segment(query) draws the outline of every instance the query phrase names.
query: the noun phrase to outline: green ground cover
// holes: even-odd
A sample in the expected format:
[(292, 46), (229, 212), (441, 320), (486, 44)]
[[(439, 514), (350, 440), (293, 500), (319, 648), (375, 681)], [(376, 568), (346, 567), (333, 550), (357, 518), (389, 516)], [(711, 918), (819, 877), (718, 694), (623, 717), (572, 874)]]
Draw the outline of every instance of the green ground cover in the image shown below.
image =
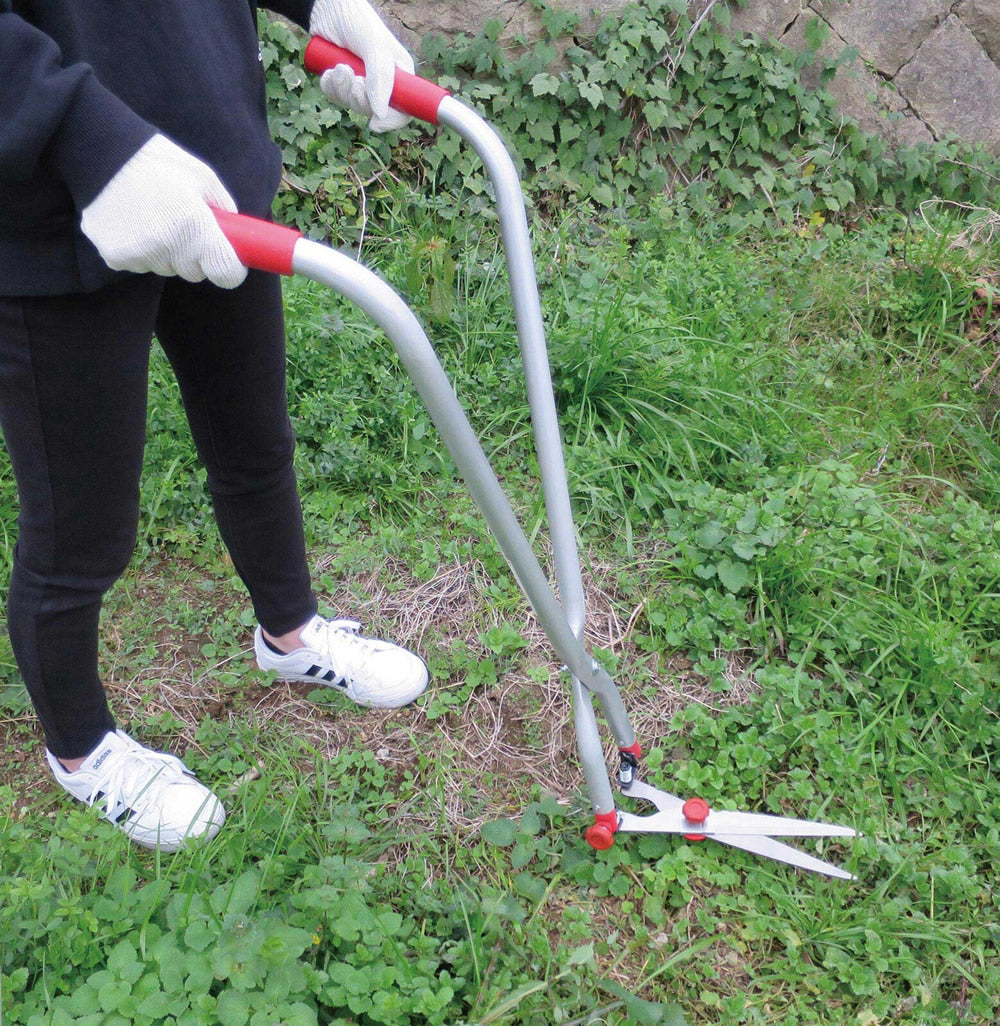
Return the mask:
[[(289, 284), (290, 382), (307, 513), (323, 594), (421, 647), (435, 683), (416, 709), (367, 719), (331, 697), (262, 680), (246, 660), (247, 612), (212, 529), (166, 367), (156, 360), (141, 559), (108, 601), (107, 675), (120, 715), (146, 740), (186, 747), (188, 761), (228, 797), (231, 824), (212, 846), (166, 860), (130, 850), (36, 779), (38, 746), (8, 654), (4, 660), (4, 1010), (8, 1022), (584, 1022), (599, 1009), (613, 1022), (705, 1022), (992, 1022), (998, 985), (996, 716), (997, 520), (993, 431), (995, 322), (988, 297), (989, 261), (944, 247), (935, 232), (874, 220), (814, 260), (804, 239), (699, 241), (666, 220), (642, 238), (592, 222), (538, 228), (540, 267), (572, 486), (595, 613), (615, 626), (592, 640), (620, 681), (643, 738), (650, 781), (723, 804), (855, 823), (865, 838), (823, 851), (859, 876), (848, 885), (669, 837), (635, 837), (597, 855), (580, 838), (587, 819), (559, 672), (387, 345), (356, 313), (307, 283)], [(434, 334), (526, 524), (539, 518), (513, 329), (491, 242), (456, 237), (460, 301)], [(407, 245), (381, 252), (385, 274), (402, 274)]]
[[(590, 810), (576, 759), (567, 690), (559, 668), (386, 341), (357, 311), (307, 282), (288, 282), (289, 385), (309, 539), (323, 603), (421, 650), (433, 684), (413, 709), (363, 714), (328, 692), (278, 684), (255, 670), (246, 652), (253, 621), (216, 535), (166, 362), (154, 351), (142, 532), (136, 562), (108, 598), (101, 660), (116, 713), (145, 743), (172, 747), (225, 798), (231, 819), (216, 841), (169, 858), (134, 850), (87, 811), (70, 807), (42, 772), (40, 744), (7, 646), (0, 653), (0, 1023), (32, 1026), (406, 1024), (991, 1024), (1000, 1013), (999, 785), (997, 780), (998, 556), (998, 252), (987, 217), (969, 209), (868, 206), (839, 219), (809, 210), (755, 227), (706, 222), (701, 204), (638, 196), (620, 210), (552, 204), (549, 179), (534, 195), (534, 241), (590, 608), (588, 643), (618, 679), (646, 752), (644, 774), (654, 784), (725, 806), (852, 823), (865, 837), (811, 848), (858, 876), (845, 885), (724, 848), (647, 834), (595, 854), (581, 838)], [(373, 180), (361, 254), (415, 304), (543, 559), (545, 536), (502, 258), (485, 204), (457, 211), (411, 184)], [(1, 525), (8, 562), (17, 514), (5, 463)]]

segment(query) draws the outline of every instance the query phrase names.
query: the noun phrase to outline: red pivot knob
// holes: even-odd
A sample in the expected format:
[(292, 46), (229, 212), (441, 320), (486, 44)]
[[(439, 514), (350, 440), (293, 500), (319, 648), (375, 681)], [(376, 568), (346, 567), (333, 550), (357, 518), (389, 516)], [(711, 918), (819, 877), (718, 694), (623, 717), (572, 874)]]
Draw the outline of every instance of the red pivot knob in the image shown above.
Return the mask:
[(701, 824), (707, 819), (710, 809), (708, 803), (703, 799), (695, 797), (687, 800), (682, 807), (682, 814), (687, 821), (693, 824)]
[(596, 850), (607, 850), (614, 844), (614, 835), (618, 827), (618, 818), (615, 812), (600, 814), (595, 814), (595, 821), (585, 832), (585, 837), (588, 843)]
[[(710, 810), (708, 803), (703, 799), (695, 797), (687, 800), (682, 807), (682, 814), (687, 821), (694, 825), (702, 824), (708, 817)], [(707, 839), (705, 834), (692, 833), (684, 835), (685, 839), (692, 841), (701, 841)]]

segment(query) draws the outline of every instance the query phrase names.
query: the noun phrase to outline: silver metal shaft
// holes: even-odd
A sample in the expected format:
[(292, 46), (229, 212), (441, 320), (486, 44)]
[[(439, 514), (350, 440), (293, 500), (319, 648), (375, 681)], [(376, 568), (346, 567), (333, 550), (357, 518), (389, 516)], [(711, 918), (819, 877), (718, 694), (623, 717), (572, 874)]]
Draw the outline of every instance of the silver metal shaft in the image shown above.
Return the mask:
[(526, 383), (561, 603), (574, 633), (581, 637), (585, 621), (585, 602), (559, 428), (553, 393), (542, 314), (522, 190), (513, 160), (494, 130), (475, 112), (452, 97), (446, 97), (438, 108), (439, 123), (453, 129), (474, 148), (486, 169), (494, 189)]
[[(521, 352), (560, 600), (568, 622), (581, 645), (586, 614), (581, 572), (562, 447), (529, 232), (519, 176), (506, 147), (491, 126), (475, 112), (452, 97), (446, 97), (438, 108), (438, 122), (453, 129), (474, 148), (484, 165), (494, 189)], [(596, 813), (608, 813), (615, 808), (590, 696), (575, 686), (573, 691), (577, 744)], [(619, 747), (631, 747), (636, 740), (620, 695), (610, 678), (598, 688), (574, 673), (574, 682), (581, 682), (597, 695)], [(549, 630), (540, 610), (536, 608), (543, 626)]]

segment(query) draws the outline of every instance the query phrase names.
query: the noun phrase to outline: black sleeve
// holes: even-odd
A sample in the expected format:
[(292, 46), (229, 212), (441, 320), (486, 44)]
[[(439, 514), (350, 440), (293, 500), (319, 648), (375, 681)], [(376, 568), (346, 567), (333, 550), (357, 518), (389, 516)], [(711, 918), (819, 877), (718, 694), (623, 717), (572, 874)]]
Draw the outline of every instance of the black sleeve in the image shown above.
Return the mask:
[(308, 30), (311, 11), (315, 0), (266, 0), (261, 6), (285, 16), (304, 28)]
[(63, 65), (59, 46), (48, 36), (9, 11), (9, 3), (0, 7), (0, 66), (3, 70), (3, 85), (0, 89), (0, 179), (12, 182), (30, 181), (41, 168), (53, 172), (66, 184), (79, 210), (88, 204), (121, 167), (157, 130), (98, 82), (92, 68), (82, 63)]

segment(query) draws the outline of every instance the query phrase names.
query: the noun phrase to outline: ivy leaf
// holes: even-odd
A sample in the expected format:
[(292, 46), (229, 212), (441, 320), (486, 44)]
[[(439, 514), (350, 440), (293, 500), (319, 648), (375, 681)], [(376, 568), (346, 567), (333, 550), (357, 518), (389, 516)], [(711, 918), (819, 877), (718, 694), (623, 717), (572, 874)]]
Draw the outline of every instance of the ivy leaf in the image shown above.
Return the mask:
[(593, 199), (604, 206), (610, 208), (614, 206), (615, 200), (615, 196), (613, 191), (610, 186), (604, 183), (596, 184), (591, 190), (590, 194)]
[(554, 95), (558, 91), (559, 81), (557, 77), (549, 73), (542, 72), (535, 75), (528, 83), (535, 97), (546, 95)]
[(871, 166), (866, 163), (859, 163), (857, 170), (857, 175), (860, 182), (869, 196), (876, 192), (878, 184), (878, 174)]
[(654, 131), (665, 127), (670, 128), (678, 127), (682, 124), (672, 105), (662, 102), (646, 104), (644, 115), (649, 126)]
[(569, 121), (559, 122), (559, 128), (560, 142), (564, 145), (580, 137), (583, 131), (582, 126), (575, 122)]
[(600, 86), (592, 82), (584, 82), (578, 86), (581, 97), (587, 100), (595, 110), (605, 102), (604, 92)]
[(292, 65), (285, 65), (281, 70), (281, 77), (286, 86), (290, 90), (295, 90), (302, 86), (305, 81), (305, 77), (301, 70), (297, 69)]
[(842, 206), (852, 202), (855, 198), (855, 191), (850, 181), (846, 179), (839, 179), (831, 183), (830, 188), (831, 193), (839, 201)]
[(554, 142), (555, 138), (553, 128), (553, 122), (546, 120), (539, 119), (530, 121), (527, 126), (528, 133), (533, 139), (546, 142)]
[(807, 22), (804, 29), (804, 40), (811, 51), (818, 51), (829, 36), (830, 30), (825, 21), (818, 17), (812, 17)]
[(763, 169), (756, 172), (753, 177), (754, 182), (763, 189), (770, 191), (774, 189), (776, 183), (776, 179), (774, 173), (768, 169)]

